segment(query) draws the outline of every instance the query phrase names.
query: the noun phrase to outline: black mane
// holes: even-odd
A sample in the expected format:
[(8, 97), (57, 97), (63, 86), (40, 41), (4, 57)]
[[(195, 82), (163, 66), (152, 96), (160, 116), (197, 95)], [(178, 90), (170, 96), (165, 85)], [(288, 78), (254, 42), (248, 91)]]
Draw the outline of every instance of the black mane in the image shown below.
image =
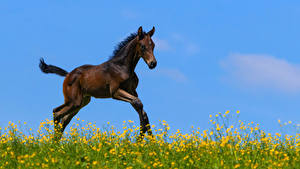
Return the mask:
[[(135, 38), (136, 38), (137, 34), (138, 33), (132, 33), (122, 41), (117, 44), (113, 52), (113, 54), (110, 58), (110, 59), (115, 58), (120, 55), (117, 54), (121, 51), (122, 48), (126, 46), (129, 42)], [(144, 35), (147, 33), (143, 32), (143, 36)]]

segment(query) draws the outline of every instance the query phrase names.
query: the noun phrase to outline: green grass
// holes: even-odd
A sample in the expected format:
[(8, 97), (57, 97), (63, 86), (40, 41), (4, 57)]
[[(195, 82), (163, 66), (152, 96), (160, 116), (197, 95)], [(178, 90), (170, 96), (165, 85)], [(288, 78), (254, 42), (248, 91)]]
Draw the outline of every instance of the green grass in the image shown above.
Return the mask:
[(237, 114), (226, 114), (218, 114), (211, 119), (211, 128), (203, 131), (194, 128), (190, 134), (183, 134), (179, 130), (175, 133), (169, 133), (169, 125), (163, 120), (160, 128), (153, 127), (154, 137), (147, 137), (142, 141), (135, 141), (139, 133), (139, 128), (135, 126), (131, 121), (125, 124), (122, 130), (118, 131), (111, 125), (101, 129), (90, 123), (84, 124), (79, 122), (73, 125), (68, 133), (65, 133), (63, 139), (58, 143), (53, 141), (53, 122), (49, 121), (42, 122), (38, 132), (26, 131), (20, 131), (17, 125), (11, 123), (5, 128), (0, 130), (0, 168), (113, 168), (300, 168), (300, 145), (299, 134), (282, 136), (279, 132), (273, 135), (265, 132), (256, 125), (252, 123), (246, 124), (236, 119)]

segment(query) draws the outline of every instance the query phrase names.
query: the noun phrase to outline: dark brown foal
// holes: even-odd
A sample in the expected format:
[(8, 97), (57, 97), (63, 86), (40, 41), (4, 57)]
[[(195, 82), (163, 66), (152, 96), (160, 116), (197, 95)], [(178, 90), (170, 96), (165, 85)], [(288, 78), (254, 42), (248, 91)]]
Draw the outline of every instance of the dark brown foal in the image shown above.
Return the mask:
[[(66, 76), (63, 85), (63, 91), (65, 100), (64, 104), (54, 109), (53, 113), (55, 125), (55, 129), (59, 131), (58, 139), (61, 138), (63, 132), (73, 117), (85, 106), (90, 102), (91, 97), (100, 98), (111, 98), (124, 101), (130, 103), (139, 114), (141, 129), (140, 133), (142, 137), (147, 131), (150, 136), (152, 134), (148, 117), (146, 113), (143, 109), (143, 105), (137, 94), (136, 89), (138, 85), (138, 77), (134, 71), (137, 64), (141, 57), (146, 62), (150, 69), (156, 68), (157, 62), (153, 53), (154, 47), (155, 45), (151, 38), (155, 31), (154, 27), (147, 33), (142, 30), (141, 26), (137, 33), (133, 33), (120, 43), (109, 60), (99, 65), (84, 65), (74, 69), (70, 73), (56, 66), (46, 64), (42, 58), (40, 62), (40, 69), (45, 73), (54, 73), (62, 76)], [(59, 123), (62, 126), (59, 128)]]

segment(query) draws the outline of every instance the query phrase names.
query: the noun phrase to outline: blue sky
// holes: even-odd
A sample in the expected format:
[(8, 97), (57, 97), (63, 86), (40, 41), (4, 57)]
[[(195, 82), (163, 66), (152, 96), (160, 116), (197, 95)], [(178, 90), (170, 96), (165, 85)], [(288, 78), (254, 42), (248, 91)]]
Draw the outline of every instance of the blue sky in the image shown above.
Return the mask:
[[(300, 37), (300, 1), (261, 1), (257, 0), (247, 1), (222, 0), (212, 1), (119, 1), (109, 2), (72, 0), (60, 1), (19, 1), (3, 0), (0, 4), (0, 57), (1, 87), (0, 126), (5, 126), (10, 121), (26, 121), (32, 126), (37, 126), (41, 120), (52, 117), (52, 109), (63, 103), (62, 84), (64, 78), (54, 75), (43, 75), (38, 68), (39, 57), (44, 57), (47, 63), (56, 65), (70, 71), (76, 67), (85, 64), (99, 64), (107, 60), (117, 43), (136, 30), (141, 26), (147, 31), (155, 25), (156, 31), (153, 37), (156, 44), (155, 55), (159, 66), (154, 70), (149, 70), (143, 60), (138, 64), (136, 71), (140, 79), (138, 90), (139, 95), (144, 104), (145, 109), (152, 123), (158, 124), (158, 120), (165, 120), (171, 125), (171, 129), (181, 129), (187, 132), (192, 125), (204, 129), (208, 128), (209, 115), (228, 110), (233, 112), (241, 110), (240, 119), (250, 122), (254, 121), (270, 132), (278, 130), (277, 120), (286, 121), (291, 121), (295, 124), (300, 123), (300, 53), (299, 49)], [(96, 122), (98, 126), (104, 125), (108, 121), (119, 127), (124, 119), (138, 121), (138, 115), (129, 104), (109, 99), (93, 99), (90, 104), (81, 110), (78, 117), (87, 121)]]

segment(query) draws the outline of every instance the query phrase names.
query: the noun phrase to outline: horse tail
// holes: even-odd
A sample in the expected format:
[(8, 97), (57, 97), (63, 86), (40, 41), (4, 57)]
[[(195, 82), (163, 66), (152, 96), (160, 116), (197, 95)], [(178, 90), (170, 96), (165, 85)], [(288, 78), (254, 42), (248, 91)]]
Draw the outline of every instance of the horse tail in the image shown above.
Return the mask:
[(65, 76), (69, 73), (67, 71), (63, 69), (56, 66), (50, 65), (49, 65), (45, 63), (43, 58), (41, 58), (40, 61), (39, 66), (42, 72), (45, 73), (53, 73), (61, 76)]

